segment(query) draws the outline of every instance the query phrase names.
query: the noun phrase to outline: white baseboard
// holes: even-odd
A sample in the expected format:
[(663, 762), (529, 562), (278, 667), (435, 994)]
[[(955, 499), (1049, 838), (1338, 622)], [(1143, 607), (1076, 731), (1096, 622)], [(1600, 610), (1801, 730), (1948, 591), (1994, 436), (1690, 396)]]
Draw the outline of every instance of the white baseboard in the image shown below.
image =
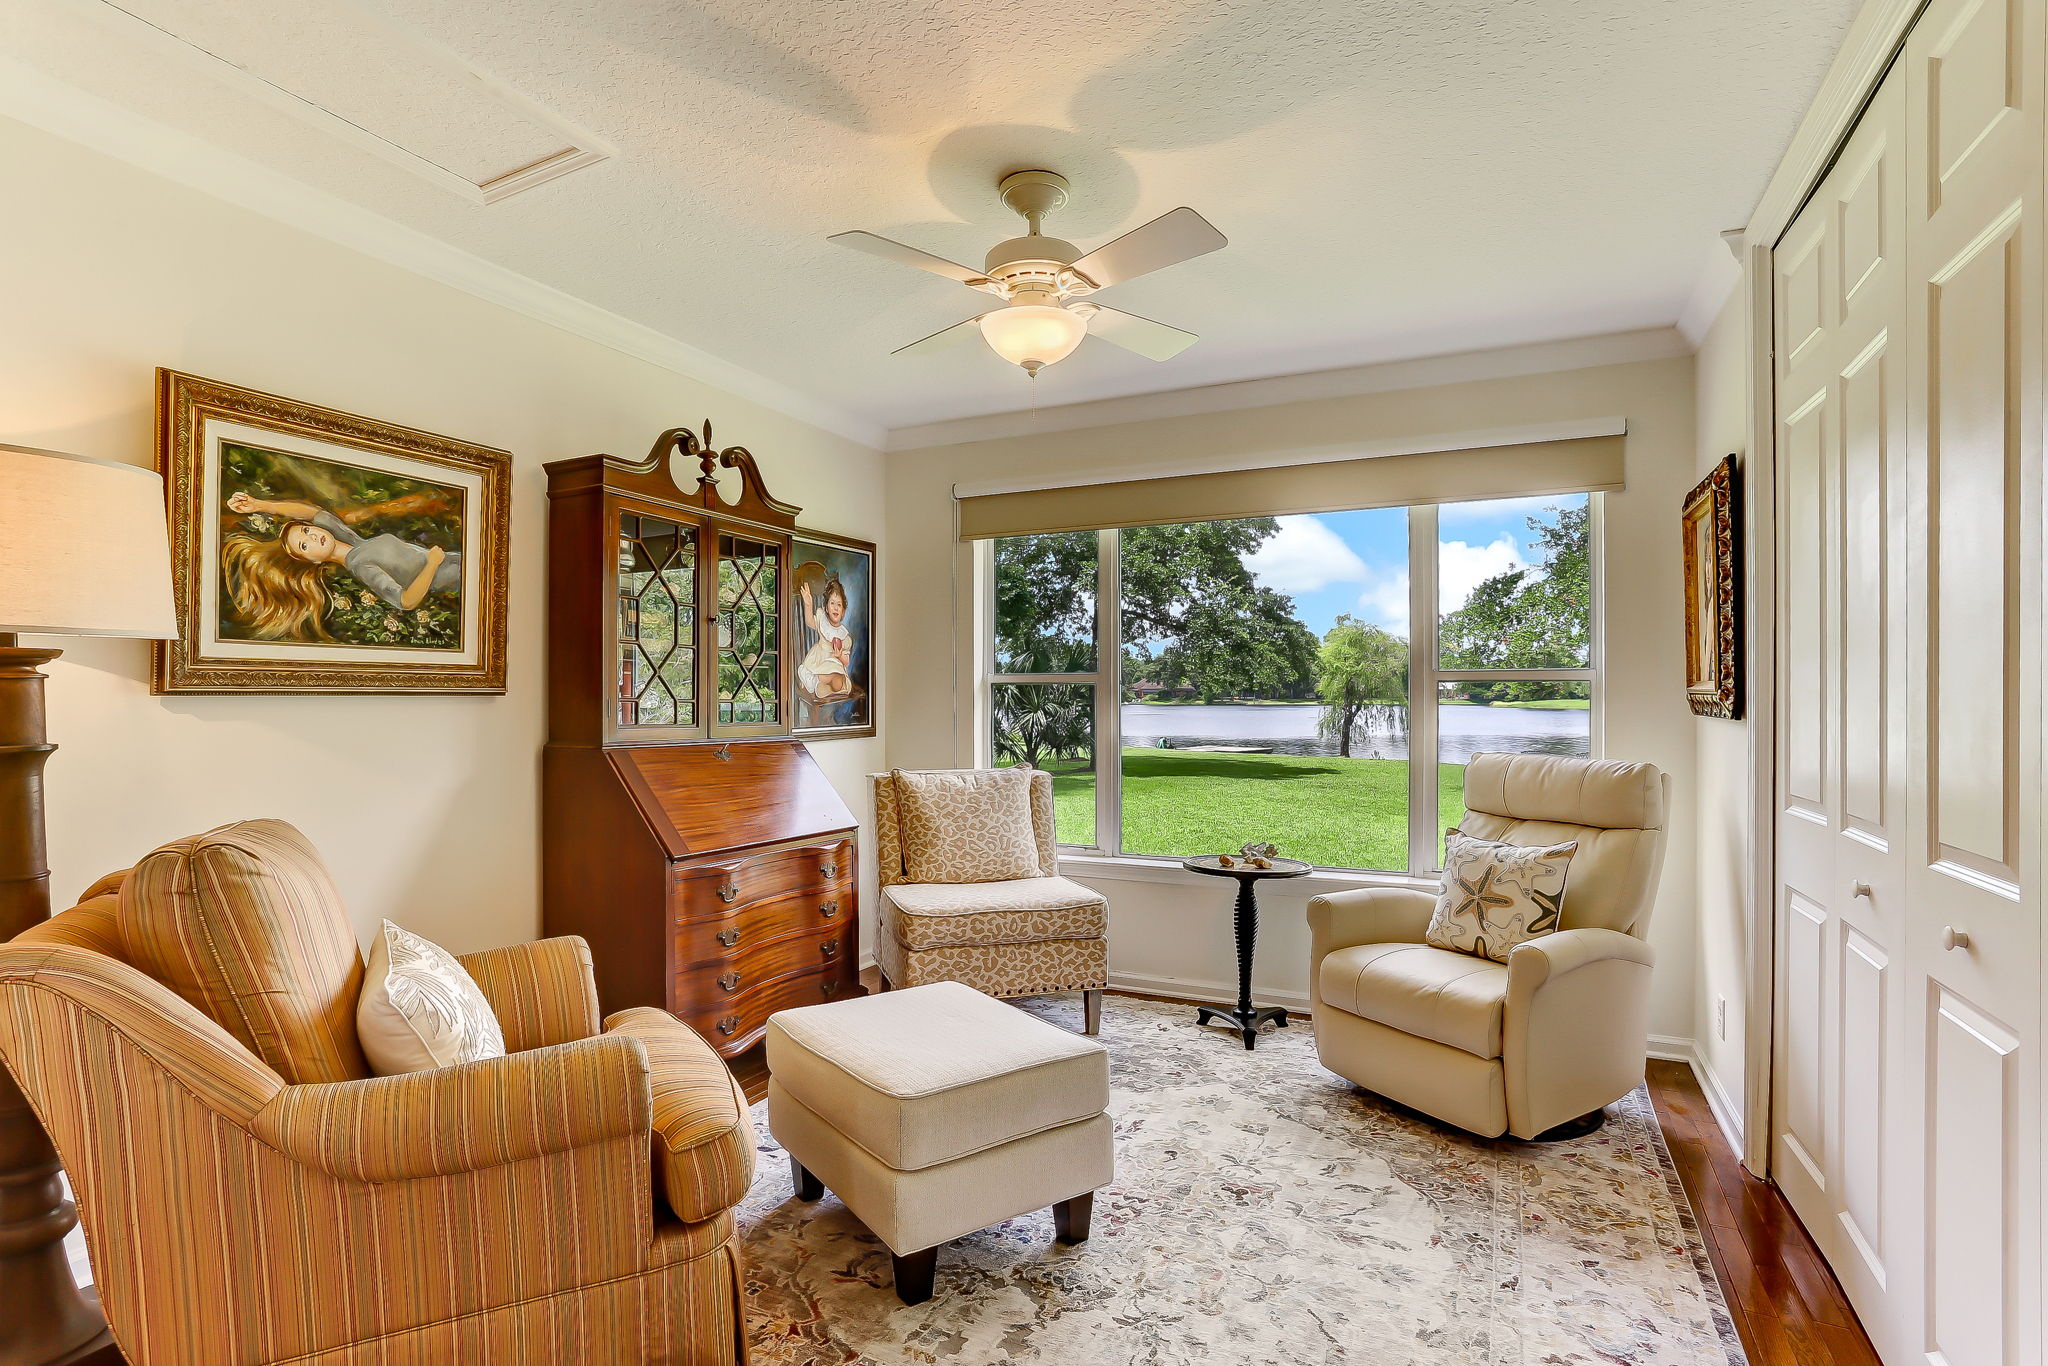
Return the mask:
[[(1111, 971), (1108, 980), (1110, 989), (1206, 1004), (1234, 1004), (1237, 998), (1235, 983)], [(1306, 993), (1268, 990), (1254, 987), (1253, 998), (1257, 1004), (1282, 1006), (1291, 1013), (1310, 1014), (1311, 1003)]]
[(1732, 1152), (1740, 1161), (1743, 1150), (1741, 1113), (1724, 1084), (1708, 1063), (1694, 1040), (1680, 1037), (1652, 1035), (1649, 1039), (1648, 1056), (1653, 1059), (1683, 1062), (1692, 1070), (1713, 1115)]
[(1697, 1067), (1697, 1051), (1693, 1039), (1652, 1034), (1647, 1039), (1646, 1056), (1651, 1059), (1682, 1062)]

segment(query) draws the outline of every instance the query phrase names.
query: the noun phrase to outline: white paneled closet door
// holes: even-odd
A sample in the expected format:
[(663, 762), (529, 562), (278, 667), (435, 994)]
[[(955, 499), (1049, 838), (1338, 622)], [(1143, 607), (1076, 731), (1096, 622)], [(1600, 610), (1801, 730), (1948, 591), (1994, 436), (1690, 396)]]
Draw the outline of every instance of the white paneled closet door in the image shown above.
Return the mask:
[(2041, 807), (2043, 6), (2036, 0), (1933, 0), (1835, 166), (1775, 251), (1779, 567), (1777, 1016), (1773, 1075), (1772, 1172), (1835, 1268), (1880, 1352), (1891, 1365), (2034, 1366), (2041, 1360)]
[(1831, 173), (1776, 250), (1780, 571), (1779, 900), (1772, 1173), (1834, 1266), (1874, 1341), (1901, 1337), (1908, 1317), (1889, 1291), (1914, 1250), (1887, 1179), (1917, 1162), (1897, 1074), (1908, 1049), (1899, 990), (1908, 844), (1906, 410), (1906, 89), (1895, 71), (1873, 101)]

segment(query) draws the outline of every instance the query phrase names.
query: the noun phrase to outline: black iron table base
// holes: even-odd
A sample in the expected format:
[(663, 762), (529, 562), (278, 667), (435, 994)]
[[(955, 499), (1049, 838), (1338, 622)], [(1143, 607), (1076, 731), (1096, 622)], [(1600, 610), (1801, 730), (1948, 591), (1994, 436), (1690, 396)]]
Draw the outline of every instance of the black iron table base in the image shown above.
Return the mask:
[(1227, 869), (1211, 858), (1185, 859), (1182, 864), (1191, 871), (1217, 876), (1234, 877), (1238, 883), (1234, 920), (1235, 941), (1238, 970), (1238, 997), (1235, 1007), (1200, 1006), (1197, 1015), (1198, 1024), (1222, 1023), (1241, 1035), (1246, 1050), (1254, 1050), (1260, 1026), (1271, 1020), (1284, 1029), (1288, 1023), (1288, 1013), (1284, 1008), (1254, 1006), (1250, 990), (1257, 931), (1256, 883), (1262, 879), (1300, 877), (1310, 871), (1310, 865), (1297, 860), (1274, 859), (1271, 869), (1258, 869), (1242, 864)]

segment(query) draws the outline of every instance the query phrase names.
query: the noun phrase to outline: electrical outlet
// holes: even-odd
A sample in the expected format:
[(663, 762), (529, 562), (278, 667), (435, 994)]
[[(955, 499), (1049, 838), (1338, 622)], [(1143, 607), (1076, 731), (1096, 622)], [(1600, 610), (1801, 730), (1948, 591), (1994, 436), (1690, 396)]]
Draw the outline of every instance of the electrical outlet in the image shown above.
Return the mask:
[(1715, 1025), (1717, 1038), (1726, 1041), (1727, 1007), (1727, 997), (1716, 995), (1716, 1016)]

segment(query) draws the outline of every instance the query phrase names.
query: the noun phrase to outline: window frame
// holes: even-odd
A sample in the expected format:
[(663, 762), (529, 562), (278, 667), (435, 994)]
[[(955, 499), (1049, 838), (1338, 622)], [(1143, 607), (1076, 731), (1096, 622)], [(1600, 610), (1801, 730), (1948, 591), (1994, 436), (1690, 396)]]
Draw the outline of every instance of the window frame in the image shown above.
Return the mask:
[[(1418, 504), (1407, 507), (1410, 614), (1409, 663), (1408, 865), (1404, 870), (1316, 866), (1316, 873), (1341, 878), (1414, 880), (1440, 872), (1438, 810), (1441, 765), (1438, 718), (1442, 682), (1578, 681), (1588, 683), (1588, 748), (1594, 758), (1604, 754), (1605, 669), (1604, 500), (1600, 492), (1553, 495), (1588, 498), (1589, 580), (1588, 662), (1585, 667), (1541, 669), (1447, 669), (1440, 666), (1439, 563), (1439, 504)], [(1098, 529), (1094, 671), (1060, 673), (1000, 672), (996, 660), (998, 630), (994, 538), (980, 542), (974, 561), (980, 619), (987, 624), (979, 633), (974, 753), (979, 766), (993, 765), (993, 688), (1000, 684), (1062, 684), (1090, 686), (1094, 709), (1095, 841), (1091, 845), (1059, 844), (1061, 852), (1115, 864), (1178, 869), (1178, 857), (1126, 851), (1122, 846), (1122, 666), (1120, 529)], [(1416, 754), (1440, 756), (1433, 762), (1415, 762)]]

